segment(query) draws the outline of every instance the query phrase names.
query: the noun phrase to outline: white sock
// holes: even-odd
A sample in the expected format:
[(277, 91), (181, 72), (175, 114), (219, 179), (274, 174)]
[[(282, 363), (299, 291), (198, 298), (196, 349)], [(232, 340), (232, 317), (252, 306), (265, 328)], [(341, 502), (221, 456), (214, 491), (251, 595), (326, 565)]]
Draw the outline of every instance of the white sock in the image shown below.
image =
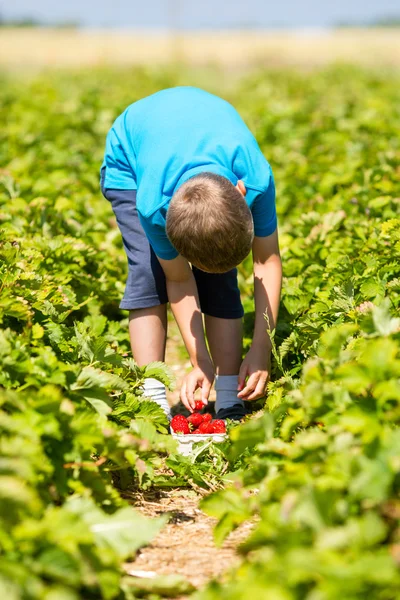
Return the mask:
[(228, 376), (218, 376), (217, 374), (215, 382), (216, 397), (215, 410), (217, 412), (221, 409), (229, 408), (234, 405), (238, 404), (244, 407), (244, 403), (243, 400), (237, 397), (238, 391), (238, 375)]
[(143, 386), (144, 396), (157, 403), (164, 411), (168, 419), (171, 420), (172, 417), (170, 407), (167, 400), (166, 393), (166, 388), (164, 384), (154, 378), (146, 378)]

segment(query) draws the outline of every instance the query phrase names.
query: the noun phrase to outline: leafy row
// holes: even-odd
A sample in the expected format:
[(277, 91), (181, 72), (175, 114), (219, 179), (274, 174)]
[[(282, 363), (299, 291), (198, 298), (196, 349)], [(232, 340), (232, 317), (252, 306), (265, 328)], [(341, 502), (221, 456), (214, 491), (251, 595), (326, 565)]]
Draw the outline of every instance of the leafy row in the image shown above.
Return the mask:
[[(395, 132), (400, 125), (398, 76), (387, 77), (342, 68), (312, 76), (282, 75), (253, 78), (243, 90), (239, 101), (268, 157), (272, 156), (279, 193), (278, 201), (284, 274), (280, 323), (273, 333), (275, 382), (270, 383), (265, 415), (231, 432), (230, 460), (245, 459), (241, 470), (232, 477), (234, 484), (204, 500), (201, 507), (219, 520), (214, 534), (218, 543), (244, 521), (253, 520), (253, 531), (241, 547), (242, 564), (225, 578), (224, 584), (213, 582), (198, 597), (202, 600), (260, 597), (278, 600), (359, 600), (366, 598), (393, 600), (399, 597), (400, 445), (400, 255), (399, 184), (400, 146)], [(250, 291), (249, 263), (242, 270), (243, 286)]]
[[(109, 72), (49, 74), (33, 79), (4, 80), (1, 90), (0, 165), (0, 420), (2, 435), (0, 446), (0, 588), (6, 598), (131, 598), (134, 593), (122, 574), (120, 563), (157, 532), (163, 521), (147, 522), (127, 507), (113, 483), (123, 487), (134, 481), (143, 486), (194, 484), (216, 486), (228, 468), (228, 488), (204, 500), (204, 508), (219, 519), (216, 535), (219, 542), (242, 521), (255, 518), (255, 530), (242, 548), (244, 562), (223, 585), (212, 583), (201, 598), (245, 598), (251, 594), (278, 599), (397, 598), (399, 590), (398, 561), (399, 348), (398, 313), (400, 292), (399, 183), (399, 89), (397, 77), (338, 67), (318, 74), (264, 73), (246, 79), (244, 85), (227, 93), (210, 73), (202, 85), (230, 99), (244, 115), (275, 171), (284, 275), (280, 321), (274, 335), (274, 380), (270, 385), (266, 415), (232, 431), (232, 444), (197, 452), (191, 461), (177, 456), (162, 412), (153, 404), (142, 400), (141, 387), (144, 376), (156, 376), (169, 383), (169, 374), (157, 364), (140, 370), (128, 357), (127, 321), (118, 309), (126, 268), (120, 237), (108, 203), (99, 196), (98, 173), (106, 131), (117, 114), (133, 100), (166, 86), (199, 82), (186, 72)], [(246, 311), (246, 342), (250, 343), (253, 320), (250, 260), (239, 272)]]
[[(105, 133), (114, 115), (97, 74), (90, 83), (73, 75), (53, 81), (49, 75), (36, 80), (7, 80), (1, 89), (0, 200), (0, 596), (10, 599), (134, 598), (130, 583), (123, 575), (122, 563), (159, 531), (166, 519), (147, 520), (124, 502), (119, 490), (134, 485), (185, 485), (194, 477), (199, 485), (206, 485), (202, 474), (177, 455), (175, 442), (167, 435), (168, 421), (157, 405), (143, 399), (141, 388), (145, 377), (156, 377), (170, 387), (173, 379), (165, 367), (157, 362), (141, 369), (130, 359), (127, 320), (117, 307), (127, 270), (123, 250), (109, 204), (99, 195), (98, 172)], [(143, 76), (136, 93), (143, 94), (157, 86), (157, 77)]]

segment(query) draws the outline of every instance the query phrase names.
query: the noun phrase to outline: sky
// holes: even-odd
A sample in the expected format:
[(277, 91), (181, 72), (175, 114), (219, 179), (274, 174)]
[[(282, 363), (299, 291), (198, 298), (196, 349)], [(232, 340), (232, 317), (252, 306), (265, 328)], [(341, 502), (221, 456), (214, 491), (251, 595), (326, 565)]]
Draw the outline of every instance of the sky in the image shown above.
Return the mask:
[(400, 17), (400, 0), (212, 0), (0, 0), (0, 16), (3, 20), (30, 17), (46, 22), (55, 22), (72, 21), (88, 27), (130, 27), (169, 28), (172, 22), (177, 28), (218, 28), (241, 27), (325, 27), (345, 22), (352, 23), (368, 22), (390, 16)]

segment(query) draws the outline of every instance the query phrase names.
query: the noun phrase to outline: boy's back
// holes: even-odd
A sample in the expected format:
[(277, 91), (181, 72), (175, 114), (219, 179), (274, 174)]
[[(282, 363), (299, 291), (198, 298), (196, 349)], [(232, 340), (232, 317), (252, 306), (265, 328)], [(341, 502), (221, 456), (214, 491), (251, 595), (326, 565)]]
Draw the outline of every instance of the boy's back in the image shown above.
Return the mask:
[[(225, 177), (234, 185), (241, 179), (247, 188), (246, 201), (253, 212), (256, 235), (266, 235), (276, 228), (276, 218), (273, 210), (257, 219), (256, 199), (267, 191), (272, 181), (271, 170), (254, 137), (236, 110), (226, 101), (200, 89), (192, 87), (178, 87), (160, 91), (129, 106), (116, 120), (107, 138), (105, 158), (103, 164), (103, 185), (105, 189), (137, 189), (136, 205), (143, 227), (159, 257), (169, 259), (177, 255), (164, 233), (166, 213), (171, 198), (180, 185), (198, 173), (206, 171)], [(273, 198), (269, 205), (273, 209)]]

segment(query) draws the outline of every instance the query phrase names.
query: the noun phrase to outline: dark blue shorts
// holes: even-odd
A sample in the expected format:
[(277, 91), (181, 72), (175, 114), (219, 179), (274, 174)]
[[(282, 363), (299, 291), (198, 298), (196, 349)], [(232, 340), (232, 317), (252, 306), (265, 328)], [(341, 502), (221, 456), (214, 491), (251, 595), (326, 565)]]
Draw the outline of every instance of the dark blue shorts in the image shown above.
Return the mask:
[[(106, 199), (110, 201), (123, 239), (124, 248), (127, 255), (129, 269), (125, 292), (120, 305), (121, 309), (131, 310), (150, 307), (167, 303), (168, 299), (164, 272), (146, 236), (139, 220), (136, 208), (136, 190), (128, 190), (106, 189), (102, 188), (102, 192)], [(210, 274), (193, 267), (193, 272), (197, 285), (201, 309), (203, 313), (211, 316), (228, 319), (241, 318), (243, 313), (237, 279), (237, 268), (222, 274)]]

